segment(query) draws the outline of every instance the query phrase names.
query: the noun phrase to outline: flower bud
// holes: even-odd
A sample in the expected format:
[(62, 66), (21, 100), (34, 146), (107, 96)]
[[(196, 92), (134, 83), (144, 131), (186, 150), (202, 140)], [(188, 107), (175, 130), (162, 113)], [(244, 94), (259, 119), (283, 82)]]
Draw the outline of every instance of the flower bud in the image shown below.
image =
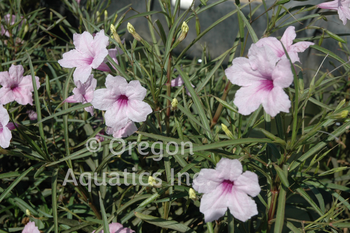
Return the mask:
[(31, 213), (29, 209), (26, 209), (26, 214), (27, 216), (31, 216)]
[(190, 188), (189, 191), (189, 198), (193, 200), (197, 200), (197, 197), (195, 192), (193, 188)]
[(334, 114), (332, 117), (334, 119), (342, 119), (346, 118), (349, 112), (348, 110), (344, 110), (339, 113)]
[(112, 23), (110, 26), (110, 29), (113, 35), (113, 37), (117, 42), (117, 43), (121, 45), (119, 46), (122, 46), (122, 42), (117, 32), (116, 33), (116, 29), (114, 25)]
[(143, 40), (139, 34), (138, 34), (133, 26), (134, 25), (131, 25), (128, 21), (127, 28), (128, 31), (131, 35), (132, 33), (132, 35), (136, 40), (141, 42)]
[(183, 41), (186, 37), (189, 30), (189, 28), (186, 22), (184, 21), (181, 27), (181, 33), (179, 37), (178, 38), (178, 42), (179, 42)]
[(108, 13), (106, 9), (104, 12), (104, 15), (105, 21), (108, 17)]
[(234, 139), (234, 137), (230, 130), (228, 129), (226, 125), (222, 124), (221, 125), (222, 129), (229, 138)]
[(162, 186), (159, 184), (157, 184), (156, 179), (154, 177), (150, 176), (149, 176), (148, 180), (148, 184), (153, 187), (159, 188)]
[(96, 12), (97, 21), (96, 19), (97, 23), (100, 22), (100, 12), (98, 11), (96, 11)]
[(172, 110), (176, 110), (177, 109), (178, 101), (176, 98), (174, 98), (171, 103), (172, 109)]

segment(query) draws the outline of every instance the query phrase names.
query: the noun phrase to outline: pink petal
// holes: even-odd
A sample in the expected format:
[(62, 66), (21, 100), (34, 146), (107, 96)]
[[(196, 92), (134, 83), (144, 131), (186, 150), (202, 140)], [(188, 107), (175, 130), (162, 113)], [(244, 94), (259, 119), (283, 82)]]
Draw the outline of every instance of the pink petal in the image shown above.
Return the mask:
[(10, 75), (8, 71), (2, 71), (4, 72), (0, 72), (0, 85), (5, 86), (11, 85), (10, 83), (11, 77), (10, 79)]
[(75, 46), (75, 49), (81, 53), (87, 53), (92, 56), (93, 56), (92, 52), (91, 51), (91, 45), (93, 41), (93, 36), (88, 32), (86, 31), (81, 34), (79, 34), (75, 33), (73, 36), (73, 42)]
[(277, 56), (278, 57), (282, 57), (285, 53), (285, 52), (282, 46), (280, 41), (277, 38), (273, 37), (266, 37), (268, 38), (263, 38), (258, 41), (258, 42), (254, 44), (259, 47), (267, 46), (271, 48), (275, 53)]
[(62, 67), (67, 68), (72, 68), (80, 66), (89, 65), (87, 61), (89, 58), (88, 56), (83, 54), (77, 50), (75, 49), (73, 49), (63, 54), (63, 55), (62, 59), (58, 60), (58, 62)]
[(232, 160), (233, 159), (223, 158), (217, 163), (215, 170), (219, 173), (219, 178), (221, 178), (223, 180), (228, 180), (233, 181), (237, 179), (242, 173), (242, 165), (240, 161), (236, 159)]
[(236, 92), (235, 96), (234, 103), (238, 108), (238, 112), (243, 115), (248, 115), (250, 114), (258, 108), (262, 102), (262, 100), (268, 96), (268, 91), (265, 91), (261, 88), (259, 83), (251, 86), (243, 87), (242, 87)]
[(114, 128), (115, 131), (121, 129), (128, 123), (129, 119), (126, 114), (125, 108), (121, 108), (116, 104), (114, 104), (112, 108), (108, 109), (105, 114), (105, 121), (107, 126)]
[(261, 190), (260, 186), (258, 182), (258, 177), (255, 173), (248, 171), (246, 171), (241, 175), (234, 181), (234, 185), (235, 189), (245, 193), (253, 197), (257, 196), (260, 192)]
[(0, 123), (2, 126), (6, 126), (9, 122), (9, 115), (6, 109), (1, 105), (0, 106)]
[(30, 222), (26, 224), (22, 232), (23, 233), (40, 233), (39, 229), (36, 227), (34, 222)]
[(194, 178), (192, 186), (198, 193), (209, 193), (216, 189), (222, 182), (224, 180), (218, 176), (221, 174), (216, 170), (212, 169), (201, 169), (200, 172), (196, 178)]
[(94, 93), (94, 97), (92, 101), (91, 102), (94, 108), (96, 109), (103, 110), (107, 110), (113, 107), (113, 104), (116, 102), (117, 96), (116, 94), (111, 92), (112, 91), (105, 88), (102, 89), (96, 90)]
[(126, 88), (127, 83), (128, 84), (125, 78), (121, 77), (122, 76), (117, 76), (107, 75), (105, 85), (107, 89), (112, 89), (118, 86), (122, 86)]
[(127, 137), (131, 135), (137, 131), (137, 128), (135, 124), (133, 123), (135, 122), (129, 121), (126, 126), (122, 128), (119, 130), (113, 132), (113, 137), (116, 138), (120, 138)]
[[(30, 90), (28, 91), (32, 92), (34, 91), (33, 87), (32, 76), (30, 75), (26, 75), (28, 76), (24, 76), (21, 81), (18, 85), (20, 88), (24, 88)], [(41, 88), (40, 87), (39, 77), (35, 76), (36, 84), (37, 89)]]
[(92, 69), (90, 66), (80, 66), (76, 68), (73, 74), (74, 79), (74, 83), (75, 82), (79, 81), (83, 83), (87, 80), (91, 73)]
[(252, 83), (258, 82), (265, 79), (256, 71), (252, 70), (252, 68), (248, 59), (241, 57), (237, 57), (239, 58), (235, 58), (232, 62), (232, 66), (226, 69), (225, 73), (227, 77), (233, 84), (241, 86), (248, 86), (252, 85)]
[(215, 220), (217, 220), (224, 215), (227, 210), (228, 204), (228, 196), (230, 195), (223, 194), (222, 191), (221, 184), (220, 186), (216, 188), (216, 189), (209, 193), (204, 194), (202, 198), (201, 199), (200, 208), (200, 212), (204, 213), (205, 222), (211, 222)]
[(277, 64), (275, 68), (272, 73), (273, 85), (276, 86), (283, 88), (287, 88), (288, 87), (292, 84), (293, 80), (293, 73), (292, 73), (290, 61), (286, 58), (282, 58)]
[(264, 45), (260, 47), (253, 43), (249, 50), (248, 54), (249, 58), (249, 61), (253, 70), (258, 72), (260, 76), (266, 79), (271, 76), (273, 69), (274, 69), (277, 62), (280, 58), (279, 57), (276, 53), (270, 46)]
[(232, 195), (228, 196), (227, 200), (227, 204), (229, 208), (232, 215), (237, 219), (243, 222), (247, 221), (249, 219), (253, 216), (257, 215), (258, 213), (257, 206), (255, 202), (246, 194), (245, 193), (238, 190), (237, 190), (234, 185)]
[(274, 117), (280, 112), (284, 112), (288, 113), (291, 106), (291, 103), (288, 96), (283, 90), (283, 89), (279, 87), (274, 87), (263, 99), (263, 100), (262, 104), (265, 111), (267, 113), (273, 117)]
[(134, 81), (130, 81), (126, 89), (125, 95), (128, 96), (129, 100), (141, 100), (141, 101), (145, 98), (147, 91), (144, 87), (143, 88), (138, 80), (132, 80)]
[(184, 85), (184, 82), (181, 76), (178, 76), (178, 77), (172, 80), (171, 81), (171, 86), (173, 87), (177, 86), (181, 86)]
[(0, 147), (4, 148), (8, 148), (9, 147), (12, 136), (10, 129), (9, 130), (6, 126), (1, 128), (0, 129)]
[(341, 0), (340, 2), (340, 0), (335, 0), (333, 1), (325, 2), (317, 5), (318, 8), (329, 9), (333, 10), (337, 10), (340, 5)]
[(1, 89), (0, 87), (0, 104), (6, 104), (11, 102), (15, 100), (15, 97), (11, 89), (10, 89), (6, 87), (2, 87)]
[(73, 94), (72, 96), (70, 96), (65, 100), (64, 101), (64, 102), (71, 103), (78, 103), (77, 99), (76, 101)]
[(19, 83), (21, 80), (23, 76), (24, 70), (23, 66), (21, 65), (11, 65), (11, 66), (9, 70), (10, 77), (14, 80), (15, 80), (16, 83)]
[(16, 127), (14, 123), (10, 122), (5, 126), (11, 131), (15, 129), (16, 129)]
[(94, 56), (94, 59), (91, 65), (93, 68), (97, 68), (104, 60), (108, 54), (108, 51), (106, 47), (109, 45), (109, 38), (104, 34), (104, 30), (99, 31), (101, 32), (96, 33), (96, 35), (91, 45), (90, 45), (92, 50), (94, 51), (93, 58)]
[(289, 47), (293, 44), (293, 40), (296, 38), (295, 27), (293, 26), (289, 26), (285, 31), (281, 39), (281, 41), (283, 44), (286, 50), (289, 51)]
[(152, 114), (152, 109), (149, 104), (139, 100), (129, 100), (128, 102), (128, 106), (126, 109), (126, 114), (128, 118), (135, 122), (141, 122), (146, 121), (147, 117), (151, 112)]
[(91, 114), (92, 117), (94, 115), (94, 111), (92, 110), (94, 110), (93, 106), (90, 106), (83, 109)]
[(22, 105), (26, 105), (28, 104), (33, 105), (33, 101), (32, 92), (30, 90), (23, 88), (22, 88), (19, 87), (12, 91), (12, 92), (17, 103), (21, 104)]

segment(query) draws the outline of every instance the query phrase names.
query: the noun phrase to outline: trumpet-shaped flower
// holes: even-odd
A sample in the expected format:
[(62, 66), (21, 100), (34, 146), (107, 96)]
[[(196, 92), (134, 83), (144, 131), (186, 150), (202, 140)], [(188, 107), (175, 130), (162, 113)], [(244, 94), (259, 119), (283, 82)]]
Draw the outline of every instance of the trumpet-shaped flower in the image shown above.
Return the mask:
[(6, 109), (1, 105), (0, 106), (0, 147), (4, 148), (8, 148), (9, 147), (12, 136), (11, 131), (14, 127), (15, 126), (11, 123), (9, 123), (9, 115)]
[(235, 58), (232, 62), (232, 66), (226, 69), (225, 72), (227, 78), (234, 84), (242, 87), (236, 92), (234, 103), (238, 108), (240, 113), (244, 115), (248, 115), (257, 109), (261, 103), (266, 112), (273, 117), (277, 115), (280, 112), (288, 112), (291, 105), (288, 95), (283, 90), (283, 88), (289, 87), (293, 80), (293, 76), (290, 63), (288, 59), (283, 57), (279, 58), (275, 52), (271, 47), (264, 45), (259, 47), (254, 43), (249, 50), (249, 59), (242, 57)]
[[(22, 105), (28, 104), (32, 105), (33, 100), (32, 97), (32, 92), (34, 91), (31, 74), (23, 77), (24, 70), (22, 65), (11, 65), (9, 71), (0, 72), (0, 84), (2, 87), (0, 90), (0, 104), (6, 104), (15, 101)], [(39, 78), (35, 75), (37, 90), (40, 87)]]
[(283, 47), (284, 46), (292, 62), (300, 62), (298, 54), (300, 52), (304, 52), (310, 45), (314, 45), (314, 43), (310, 42), (298, 42), (294, 44), (293, 45), (293, 41), (296, 37), (295, 28), (294, 26), (289, 26), (285, 31), (280, 41), (277, 38), (273, 37), (269, 37), (260, 39), (256, 44), (256, 45), (260, 47), (263, 46), (267, 46), (271, 47), (271, 49), (275, 51), (276, 55), (281, 58), (284, 57), (286, 58), (285, 51)]
[(39, 228), (35, 226), (35, 223), (30, 221), (30, 222), (27, 223), (24, 228), (22, 232), (23, 233), (40, 233), (39, 229), (37, 229)]
[(206, 222), (210, 222), (218, 219), (223, 216), (228, 208), (233, 216), (237, 219), (245, 222), (253, 216), (258, 214), (257, 205), (251, 197), (257, 196), (260, 192), (260, 187), (258, 181), (258, 177), (254, 172), (247, 171), (242, 174), (242, 166), (239, 160), (234, 160), (223, 158), (217, 163), (216, 169), (202, 169), (197, 177), (193, 181), (193, 188), (198, 192), (204, 194), (201, 200), (200, 210), (204, 215)]
[(147, 117), (152, 111), (151, 107), (146, 103), (142, 101), (146, 95), (146, 89), (142, 87), (139, 81), (130, 81), (128, 84), (124, 77), (108, 75), (105, 82), (106, 88), (101, 89), (94, 91), (94, 98), (92, 102), (94, 108), (106, 111), (105, 116), (106, 125), (110, 127), (115, 131), (119, 130), (123, 128), (127, 125), (130, 120), (134, 122), (141, 122), (145, 121)]
[[(95, 88), (96, 90), (97, 80), (92, 76), (94, 75), (90, 75), (86, 82), (82, 83), (81, 81), (77, 81), (76, 84), (77, 87), (73, 89), (73, 91), (74, 95), (71, 96), (66, 99), (65, 102), (72, 103), (83, 103), (81, 104), (89, 103), (93, 100), (94, 94)], [(86, 109), (84, 110), (88, 112), (92, 115), (93, 115), (93, 108), (92, 106), (84, 108)]]
[(342, 24), (346, 25), (348, 18), (350, 21), (350, 0), (332, 0), (334, 1), (325, 2), (317, 5), (318, 8), (320, 8), (334, 10), (338, 11), (338, 13), (340, 20), (344, 23)]
[[(110, 224), (109, 225), (109, 232), (112, 233), (131, 233), (136, 232), (131, 229), (129, 228), (124, 228), (122, 224), (118, 223), (112, 223)], [(102, 231), (98, 232), (100, 233), (104, 233), (103, 229)], [(95, 233), (95, 231), (91, 232), (94, 233)]]
[(124, 127), (118, 130), (114, 130), (114, 128), (108, 127), (106, 133), (112, 135), (113, 135), (114, 138), (120, 138), (127, 137), (131, 135), (137, 131), (137, 128), (134, 122), (133, 121), (129, 121)]
[(57, 62), (63, 67), (68, 68), (72, 68), (77, 67), (73, 74), (74, 80), (75, 82), (79, 81), (83, 84), (88, 78), (91, 73), (92, 69), (98, 68), (102, 63), (108, 54), (107, 47), (109, 43), (109, 38), (104, 34), (104, 30), (102, 30), (96, 34), (94, 38), (90, 33), (86, 32), (79, 34), (73, 34), (73, 42), (76, 48), (72, 50), (63, 54), (63, 58)]

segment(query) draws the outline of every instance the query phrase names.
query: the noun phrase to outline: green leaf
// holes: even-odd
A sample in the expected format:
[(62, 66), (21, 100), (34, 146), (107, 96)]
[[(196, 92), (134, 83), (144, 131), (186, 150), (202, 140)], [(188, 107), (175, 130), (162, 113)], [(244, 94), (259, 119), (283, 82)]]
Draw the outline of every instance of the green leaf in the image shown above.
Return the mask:
[(150, 215), (146, 215), (138, 212), (135, 212), (135, 216), (151, 224), (158, 226), (158, 227), (170, 229), (174, 230), (178, 232), (195, 233), (195, 231), (185, 225), (173, 220), (167, 220), (162, 218), (156, 217)]
[(101, 194), (99, 191), (99, 196), (100, 208), (102, 216), (103, 226), (104, 232), (106, 233), (110, 233), (109, 230), (109, 226), (106, 213), (104, 205), (102, 199)]

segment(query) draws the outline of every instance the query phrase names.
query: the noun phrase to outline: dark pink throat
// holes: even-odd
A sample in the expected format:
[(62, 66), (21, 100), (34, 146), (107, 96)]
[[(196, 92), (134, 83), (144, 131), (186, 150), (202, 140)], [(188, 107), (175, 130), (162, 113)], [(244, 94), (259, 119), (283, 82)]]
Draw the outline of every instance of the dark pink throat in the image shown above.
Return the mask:
[(117, 100), (117, 101), (119, 104), (119, 106), (123, 106), (121, 107), (126, 106), (128, 105), (128, 97), (125, 95), (120, 95)]
[(234, 186), (234, 182), (229, 180), (224, 180), (222, 183), (222, 192), (225, 193), (231, 193), (232, 191), (232, 187)]
[(271, 91), (272, 90), (274, 86), (273, 84), (273, 80), (267, 80), (269, 79), (261, 81), (261, 86), (260, 86), (262, 90), (269, 91)]

